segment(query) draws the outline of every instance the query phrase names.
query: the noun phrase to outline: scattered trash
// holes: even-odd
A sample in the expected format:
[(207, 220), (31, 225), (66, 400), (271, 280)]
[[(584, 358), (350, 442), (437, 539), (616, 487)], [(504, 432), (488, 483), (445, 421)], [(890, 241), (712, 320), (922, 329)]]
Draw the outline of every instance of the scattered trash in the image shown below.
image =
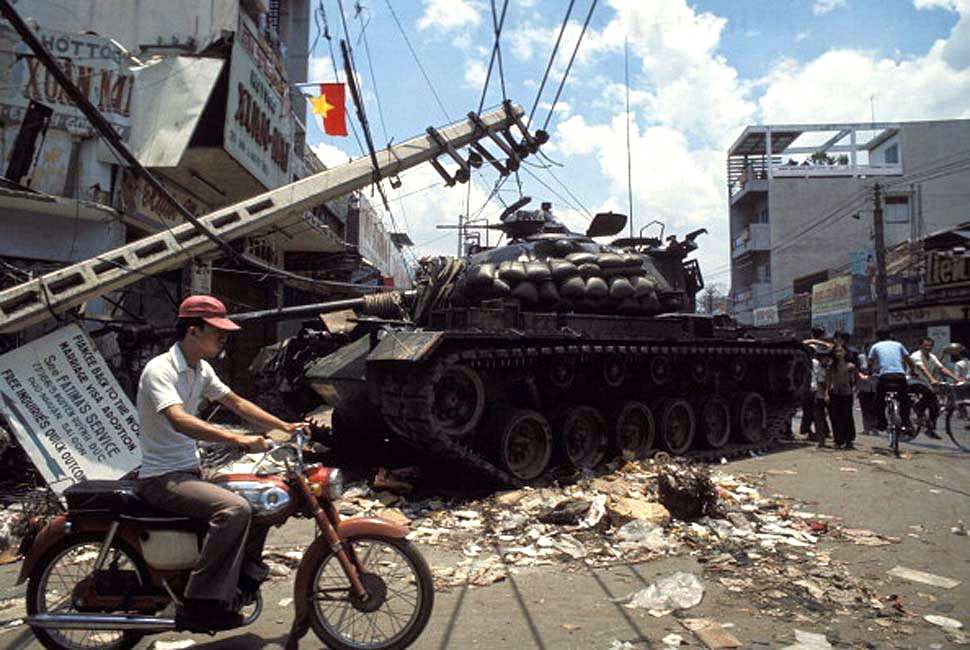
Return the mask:
[(397, 494), (410, 494), (414, 488), (412, 484), (401, 479), (402, 475), (415, 472), (414, 468), (406, 468), (402, 470), (389, 471), (385, 468), (379, 468), (373, 480), (373, 488), (380, 490), (385, 490)]
[(928, 614), (923, 616), (924, 620), (935, 625), (945, 628), (955, 630), (959, 630), (963, 628), (962, 622), (954, 619), (934, 614)]
[(851, 473), (855, 473), (859, 471), (857, 468), (851, 467), (843, 466), (838, 469), (842, 472)]
[(946, 589), (951, 589), (962, 583), (958, 580), (936, 575), (898, 565), (887, 572), (889, 575), (903, 579), (939, 587)]
[(686, 521), (691, 521), (706, 515), (714, 516), (720, 514), (717, 489), (706, 466), (700, 465), (691, 465), (680, 458), (660, 465), (657, 477), (659, 501), (675, 518)]
[(951, 533), (961, 536), (968, 536), (968, 532), (965, 526), (963, 520), (958, 521), (957, 525), (951, 528)]
[(569, 623), (565, 623), (560, 626), (565, 630), (571, 632), (581, 629), (581, 626), (579, 625)]
[(667, 647), (678, 647), (684, 644), (684, 638), (677, 634), (671, 633), (662, 638), (662, 643)]
[(708, 648), (712, 650), (735, 648), (742, 647), (742, 643), (736, 638), (725, 630), (723, 625), (715, 621), (707, 619), (680, 619), (681, 625), (691, 632)]
[(856, 545), (873, 546), (880, 546), (887, 545), (898, 542), (898, 538), (882, 536), (868, 529), (855, 529), (843, 528), (841, 532), (844, 536), (848, 538)]
[(575, 559), (580, 559), (587, 556), (587, 552), (585, 546), (577, 539), (571, 535), (567, 534), (562, 534), (553, 541), (553, 547)]
[(635, 646), (631, 643), (625, 641), (613, 640), (608, 650), (635, 650)]
[(647, 609), (653, 615), (663, 615), (674, 610), (687, 609), (700, 603), (703, 598), (704, 588), (703, 583), (695, 574), (684, 572), (676, 572), (658, 580), (647, 587), (624, 598), (625, 607)]
[(662, 528), (658, 526), (652, 525), (642, 520), (635, 519), (623, 525), (616, 533), (616, 537), (621, 541), (644, 546), (650, 550), (656, 552), (661, 552), (670, 547), (670, 544), (665, 536)]
[(590, 509), (590, 502), (580, 499), (572, 499), (561, 502), (540, 516), (539, 521), (543, 523), (561, 525), (578, 525)]
[(283, 599), (278, 602), (278, 606), (281, 607), (288, 607), (293, 603), (293, 599), (292, 597), (288, 597)]
[(819, 650), (832, 648), (832, 645), (824, 635), (795, 629), (794, 631), (796, 643), (792, 645), (786, 646), (781, 650)]

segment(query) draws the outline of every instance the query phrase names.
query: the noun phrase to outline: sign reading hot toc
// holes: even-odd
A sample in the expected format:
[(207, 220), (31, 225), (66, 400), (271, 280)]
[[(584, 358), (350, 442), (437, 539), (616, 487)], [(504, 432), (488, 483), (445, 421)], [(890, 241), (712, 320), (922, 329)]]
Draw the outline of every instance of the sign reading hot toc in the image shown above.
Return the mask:
[(124, 394), (88, 335), (75, 325), (69, 325), (0, 357), (0, 411), (23, 447), (52, 489), (58, 494), (74, 483), (96, 479), (117, 479), (141, 464), (141, 450), (138, 438), (140, 428), (136, 410)]

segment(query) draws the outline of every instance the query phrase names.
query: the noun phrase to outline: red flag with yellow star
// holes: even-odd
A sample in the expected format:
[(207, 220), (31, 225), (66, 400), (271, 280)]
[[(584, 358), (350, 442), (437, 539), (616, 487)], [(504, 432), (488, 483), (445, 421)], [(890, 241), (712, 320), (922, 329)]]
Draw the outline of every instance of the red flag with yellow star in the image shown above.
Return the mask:
[(320, 85), (321, 96), (310, 98), (312, 112), (321, 116), (324, 130), (327, 135), (347, 136), (345, 101), (345, 88), (343, 83), (326, 83)]

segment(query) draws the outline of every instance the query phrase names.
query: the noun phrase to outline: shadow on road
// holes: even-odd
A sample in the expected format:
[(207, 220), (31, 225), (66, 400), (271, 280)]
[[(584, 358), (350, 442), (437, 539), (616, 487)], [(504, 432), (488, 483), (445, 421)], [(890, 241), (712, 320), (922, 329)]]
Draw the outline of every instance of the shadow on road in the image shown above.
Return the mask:
[[(597, 572), (592, 567), (588, 567), (589, 574), (594, 580), (610, 601), (635, 634), (634, 638), (623, 640), (636, 644), (642, 643), (647, 648), (652, 647), (649, 639), (639, 627), (637, 623), (630, 615), (625, 607), (620, 603), (615, 601), (617, 597), (605, 583)], [(649, 584), (631, 565), (626, 565), (637, 578), (646, 585)]]

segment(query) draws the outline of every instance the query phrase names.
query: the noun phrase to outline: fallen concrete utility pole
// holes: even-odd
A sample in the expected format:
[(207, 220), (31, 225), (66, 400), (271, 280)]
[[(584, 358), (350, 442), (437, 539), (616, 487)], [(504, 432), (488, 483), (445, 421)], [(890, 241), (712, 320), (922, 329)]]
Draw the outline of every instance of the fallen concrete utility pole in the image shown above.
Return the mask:
[[(542, 131), (533, 136), (523, 131), (523, 140), (517, 143), (509, 128), (515, 126), (522, 132), (522, 108), (507, 102), (503, 107), (480, 117), (471, 112), (467, 119), (436, 130), (430, 127), (427, 133), (377, 152), (377, 170), (370, 159), (361, 158), (210, 213), (198, 219), (208, 231), (223, 241), (230, 241), (300, 215), (307, 210), (367, 186), (377, 177), (392, 176), (442, 155), (455, 159), (457, 150), (486, 138), (498, 141), (499, 136), (512, 145), (510, 164), (517, 164), (517, 158), (535, 151), (548, 138)], [(138, 280), (143, 276), (175, 268), (190, 259), (217, 250), (217, 243), (191, 224), (187, 223), (131, 243), (0, 292), (0, 333), (10, 333), (39, 322)], [(478, 154), (472, 153), (466, 163), (477, 167), (484, 161)], [(467, 175), (456, 174), (454, 180), (442, 171), (446, 181), (467, 181)]]

